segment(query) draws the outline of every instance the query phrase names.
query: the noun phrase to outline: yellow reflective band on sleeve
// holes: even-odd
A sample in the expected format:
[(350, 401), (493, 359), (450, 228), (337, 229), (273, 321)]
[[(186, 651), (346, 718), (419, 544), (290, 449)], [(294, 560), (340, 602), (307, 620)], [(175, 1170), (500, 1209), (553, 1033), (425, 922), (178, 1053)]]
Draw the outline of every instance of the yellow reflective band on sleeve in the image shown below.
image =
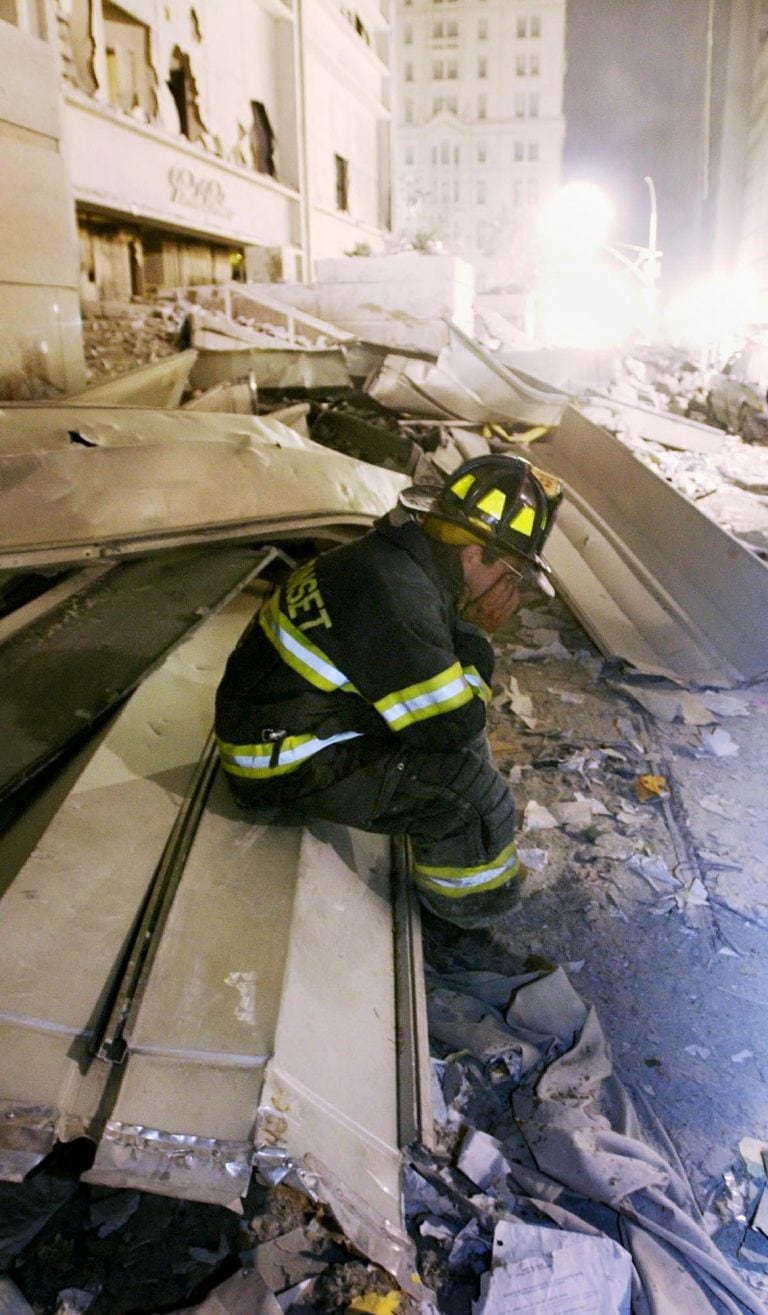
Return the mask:
[(390, 730), (397, 732), (414, 723), (452, 710), (471, 701), (474, 695), (460, 664), (456, 662), (434, 677), (394, 692), (375, 702), (374, 706), (387, 723)]
[(481, 511), (498, 521), (502, 519), (506, 503), (506, 498), (503, 492), (498, 489), (491, 489), (476, 504), (476, 510)]
[(262, 743), (246, 745), (233, 745), (218, 739), (218, 748), (222, 766), (227, 773), (240, 777), (264, 779), (271, 778), (294, 770), (313, 755), (332, 744), (359, 737), (362, 732), (346, 732), (324, 739), (320, 739), (309, 734), (286, 737), (280, 742), (276, 765), (270, 766), (275, 749), (275, 743)]
[(280, 595), (276, 592), (261, 610), (259, 620), (263, 631), (286, 664), (317, 688), (326, 691), (340, 689), (346, 692), (357, 693), (356, 689), (344, 674), (332, 664), (323, 652), (304, 635), (285, 615), (280, 609), (279, 603)]
[(530, 537), (535, 525), (535, 513), (533, 508), (528, 506), (523, 506), (509, 523), (509, 528), (528, 537)]
[(415, 864), (413, 870), (414, 881), (418, 888), (452, 898), (489, 891), (505, 884), (518, 874), (519, 862), (516, 847), (513, 841), (490, 863), (476, 867), (437, 867)]
[(451, 485), (451, 491), (456, 496), (463, 499), (469, 490), (475, 482), (475, 477), (471, 474), (466, 474)]
[(467, 682), (473, 689), (473, 693), (485, 703), (489, 703), (492, 697), (492, 690), (488, 684), (482, 678), (477, 670), (474, 666), (463, 667), (464, 677)]

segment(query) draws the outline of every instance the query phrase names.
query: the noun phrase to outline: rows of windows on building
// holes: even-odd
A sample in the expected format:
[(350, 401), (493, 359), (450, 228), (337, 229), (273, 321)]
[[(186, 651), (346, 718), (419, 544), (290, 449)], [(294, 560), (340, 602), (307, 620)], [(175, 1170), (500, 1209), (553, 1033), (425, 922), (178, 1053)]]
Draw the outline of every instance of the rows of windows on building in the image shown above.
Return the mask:
[[(525, 39), (530, 38), (537, 39), (541, 37), (541, 16), (537, 14), (526, 14), (522, 13), (516, 16), (516, 34), (519, 39)], [(449, 37), (458, 36), (458, 20), (449, 19), (445, 23), (445, 35)], [(477, 20), (478, 35), (480, 39), (487, 39), (488, 33), (488, 20), (480, 16)], [(430, 0), (433, 7), (448, 7), (452, 4), (456, 4), (459, 0)], [(443, 36), (443, 24), (440, 20), (436, 20), (433, 25), (433, 36), (439, 38)], [(413, 8), (413, 0), (402, 0), (405, 8)], [(456, 31), (449, 31), (453, 27)], [(440, 31), (435, 30), (440, 27)]]
[[(460, 165), (462, 160), (461, 146), (457, 143), (452, 144), (444, 140), (439, 145), (435, 143), (431, 145), (430, 157), (432, 165)], [(539, 161), (539, 143), (535, 140), (525, 141), (517, 140), (512, 143), (512, 157), (515, 162)], [(475, 143), (474, 164), (488, 164), (488, 148), (487, 143), (480, 141)], [(409, 143), (405, 148), (405, 164), (412, 167), (415, 163), (415, 147)]]
[[(457, 58), (433, 59), (431, 71), (432, 80), (455, 80), (459, 78), (459, 62)], [(522, 54), (515, 57), (515, 70), (516, 76), (527, 76), (538, 77), (541, 72), (539, 55), (528, 55)], [(488, 78), (488, 59), (484, 56), (479, 56), (476, 62), (474, 73), (477, 78), (482, 80)], [(414, 78), (414, 67), (412, 62), (406, 61), (404, 65), (403, 74), (404, 82), (412, 82)]]
[[(538, 93), (530, 92), (528, 93), (516, 93), (514, 100), (514, 119), (538, 119), (540, 111), (540, 99)], [(459, 116), (460, 111), (459, 98), (455, 96), (433, 96), (431, 103), (431, 113), (435, 115), (443, 112)], [(481, 121), (489, 119), (487, 96), (479, 95), (473, 104), (469, 98), (463, 102), (463, 107), (469, 116)], [(412, 97), (405, 97), (403, 103), (403, 120), (408, 126), (415, 123), (415, 105)], [(474, 109), (474, 115), (470, 112)]]
[[(457, 180), (445, 180), (433, 182), (427, 193), (427, 198), (433, 202), (473, 203), (479, 205), (485, 205), (488, 200), (488, 188), (486, 180), (478, 179), (471, 184), (462, 184)], [(539, 200), (539, 182), (538, 178), (512, 180), (511, 199), (514, 206), (535, 205)]]

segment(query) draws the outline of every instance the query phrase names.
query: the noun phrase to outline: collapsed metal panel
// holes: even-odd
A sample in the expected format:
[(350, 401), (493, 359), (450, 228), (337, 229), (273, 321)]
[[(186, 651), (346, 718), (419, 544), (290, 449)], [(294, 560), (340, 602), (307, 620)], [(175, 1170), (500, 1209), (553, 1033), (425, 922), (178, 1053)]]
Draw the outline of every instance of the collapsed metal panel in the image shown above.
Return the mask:
[(623, 443), (570, 407), (557, 431), (539, 442), (536, 462), (565, 480), (570, 489), (547, 545), (547, 554), (556, 575), (560, 591), (600, 648), (609, 655), (620, 657), (641, 670), (691, 684), (731, 685), (760, 678), (768, 669), (768, 567), (636, 457)]
[(189, 549), (163, 554), (158, 558), (124, 563), (98, 575), (76, 598), (65, 597), (57, 606), (0, 645), (0, 802), (55, 759), (74, 741), (81, 741), (93, 725), (113, 709), (180, 640), (277, 555), (274, 549), (255, 550), (244, 546), (223, 546), (212, 549)]
[(366, 391), (383, 404), (394, 409), (442, 419), (455, 419), (480, 424), (488, 422), (537, 424), (556, 424), (568, 399), (565, 393), (519, 370), (509, 368), (451, 323), (449, 344), (440, 351), (437, 362), (410, 358), (393, 352), (366, 384)]
[(289, 1173), (330, 1204), (359, 1246), (407, 1283), (412, 1264), (400, 1207), (400, 1148), (429, 1124), (429, 1077), (423, 995), (415, 986), (418, 928), (410, 887), (391, 883), (390, 841), (328, 826), (313, 831), (273, 826), (238, 809), (215, 769), (215, 753), (208, 734), (215, 684), (253, 604), (239, 597), (198, 631), (131, 698), (4, 897), (0, 922), (0, 1029), (4, 1058), (0, 1103), (0, 1174), (20, 1178), (51, 1149), (55, 1138), (88, 1135), (99, 1141), (90, 1181), (236, 1206), (248, 1183), (254, 1154), (267, 1173)]
[(72, 394), (67, 398), (67, 402), (111, 405), (123, 405), (171, 408), (177, 407), (188, 384), (190, 372), (197, 358), (197, 352), (189, 349), (137, 368), (119, 377), (94, 384), (80, 393)]
[[(291, 534), (328, 525), (366, 525), (393, 506), (406, 478), (325, 449), (292, 433), (291, 446), (269, 443), (240, 446), (220, 441), (190, 441), (181, 452), (175, 443), (105, 447), (75, 446), (47, 451), (0, 454), (0, 568), (30, 568), (68, 562), (83, 562), (193, 543)], [(193, 429), (198, 419), (225, 426), (234, 416), (182, 416), (185, 425)], [(248, 425), (248, 418), (240, 417), (237, 424)]]

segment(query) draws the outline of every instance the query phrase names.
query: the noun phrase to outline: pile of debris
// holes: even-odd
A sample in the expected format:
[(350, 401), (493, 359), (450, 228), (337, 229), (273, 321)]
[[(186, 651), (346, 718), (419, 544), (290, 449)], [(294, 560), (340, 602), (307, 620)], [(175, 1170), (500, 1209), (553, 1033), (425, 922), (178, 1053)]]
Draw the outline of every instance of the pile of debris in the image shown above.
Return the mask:
[(156, 362), (178, 351), (184, 316), (173, 301), (146, 301), (136, 300), (129, 303), (108, 302), (83, 306), (82, 323), (87, 382), (94, 384), (123, 375), (130, 370)]
[[(191, 1308), (204, 1315), (260, 1310), (484, 1315), (520, 1308), (532, 1276), (554, 1313), (587, 1303), (590, 1310), (665, 1312), (764, 1311), (761, 1073), (742, 979), (767, 975), (759, 956), (768, 916), (760, 875), (767, 857), (759, 819), (768, 583), (757, 524), (725, 534), (712, 507), (725, 469), (747, 484), (742, 448), (694, 419), (703, 381), (669, 357), (626, 366), (631, 383), (589, 384), (563, 359), (481, 346), (453, 328), (438, 356), (350, 340), (350, 334), (241, 289), (223, 307), (195, 294), (137, 319), (152, 364), (119, 378), (123, 328), (99, 357), (116, 410), (71, 402), (0, 414), (3, 717), (0, 800), (6, 810), (2, 1009), (8, 1059), (0, 1156), (9, 1224), (2, 1245), (7, 1300), (45, 1315)], [(368, 837), (254, 825), (240, 817), (214, 779), (208, 729), (221, 662), (272, 580), (296, 558), (370, 524), (411, 480), (433, 480), (487, 451), (522, 452), (569, 484), (550, 554), (563, 604), (530, 598), (498, 642), (491, 745), (517, 799), (529, 896), (519, 914), (487, 933), (463, 933), (425, 917), (426, 980), (413, 898), (395, 850)], [(721, 1008), (677, 997), (679, 980), (722, 992)], [(683, 1155), (685, 1169), (651, 1112), (658, 1104)], [(742, 1078), (736, 1133), (731, 1064)], [(632, 1098), (612, 1069), (611, 1048), (632, 1084)], [(322, 909), (344, 908), (344, 936)], [(54, 957), (43, 909), (56, 914)]]

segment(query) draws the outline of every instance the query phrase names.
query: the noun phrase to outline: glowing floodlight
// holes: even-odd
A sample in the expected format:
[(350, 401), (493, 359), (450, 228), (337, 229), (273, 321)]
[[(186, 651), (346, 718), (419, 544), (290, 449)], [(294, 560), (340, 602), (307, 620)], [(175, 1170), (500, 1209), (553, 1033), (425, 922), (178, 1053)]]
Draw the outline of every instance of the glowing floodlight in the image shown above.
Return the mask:
[(541, 214), (542, 237), (547, 251), (553, 257), (561, 256), (582, 257), (594, 251), (604, 243), (613, 219), (613, 205), (607, 193), (597, 185), (585, 182), (572, 182), (556, 191), (543, 208)]

